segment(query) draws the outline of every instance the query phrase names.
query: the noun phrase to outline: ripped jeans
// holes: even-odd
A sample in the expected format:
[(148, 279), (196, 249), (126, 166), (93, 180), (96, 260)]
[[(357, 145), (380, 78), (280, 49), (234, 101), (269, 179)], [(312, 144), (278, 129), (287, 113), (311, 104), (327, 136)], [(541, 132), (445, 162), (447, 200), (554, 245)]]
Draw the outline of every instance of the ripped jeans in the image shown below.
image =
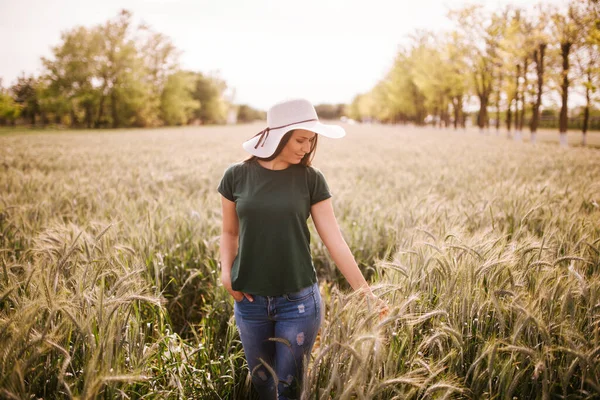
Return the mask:
[(304, 375), (304, 363), (310, 354), (322, 320), (322, 305), (318, 282), (297, 292), (276, 296), (265, 296), (253, 295), (254, 301), (250, 302), (245, 296), (240, 302), (234, 301), (234, 315), (255, 389), (260, 395), (261, 400), (299, 399)]

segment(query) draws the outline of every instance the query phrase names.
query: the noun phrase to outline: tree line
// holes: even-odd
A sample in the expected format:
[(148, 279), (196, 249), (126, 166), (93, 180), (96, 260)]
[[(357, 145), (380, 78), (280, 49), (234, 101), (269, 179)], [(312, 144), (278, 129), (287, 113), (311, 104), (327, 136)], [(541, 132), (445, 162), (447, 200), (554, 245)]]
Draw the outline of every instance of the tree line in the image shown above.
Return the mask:
[(559, 106), (558, 127), (561, 137), (561, 144), (566, 145), (569, 111), (569, 96), (576, 91), (584, 103), (578, 123), (582, 131), (584, 145), (590, 125), (590, 120), (598, 100), (596, 93), (599, 75), (600, 18), (598, 0), (571, 0), (562, 7), (541, 2), (528, 10), (511, 5), (494, 12), (486, 12), (482, 5), (471, 5), (449, 11), (449, 18), (456, 22), (456, 28), (448, 32), (416, 31), (399, 51), (392, 66), (385, 76), (367, 93), (357, 95), (347, 109), (352, 118), (361, 120), (374, 119), (385, 122), (411, 122), (420, 125), (429, 122), (443, 126), (464, 127), (467, 119), (465, 108), (472, 102), (476, 103), (475, 123), (482, 130), (504, 126), (509, 135), (519, 139), (524, 128), (528, 126), (534, 141), (544, 113), (551, 116)]
[(247, 105), (236, 105), (226, 96), (227, 83), (219, 77), (181, 69), (178, 63), (179, 51), (167, 36), (153, 30), (146, 25), (133, 26), (131, 12), (123, 9), (117, 17), (99, 25), (89, 28), (81, 26), (62, 33), (60, 43), (52, 49), (52, 57), (42, 58), (43, 72), (39, 77), (21, 75), (11, 87), (4, 88), (0, 80), (0, 125), (15, 125), (19, 123), (35, 126), (45, 126), (52, 124), (83, 128), (95, 128), (146, 127), (172, 125), (225, 123), (233, 111), (239, 121), (247, 122), (264, 117), (264, 113)]

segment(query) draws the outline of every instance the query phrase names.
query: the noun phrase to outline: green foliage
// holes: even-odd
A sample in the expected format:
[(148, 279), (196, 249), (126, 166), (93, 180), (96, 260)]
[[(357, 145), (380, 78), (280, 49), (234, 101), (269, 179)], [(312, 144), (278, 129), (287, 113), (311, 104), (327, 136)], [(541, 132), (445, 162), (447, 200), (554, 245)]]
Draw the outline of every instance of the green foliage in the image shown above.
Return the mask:
[(168, 77), (167, 81), (162, 93), (161, 100), (161, 118), (166, 125), (186, 125), (191, 117), (194, 109), (199, 108), (199, 102), (193, 99), (192, 92), (194, 89), (194, 75), (184, 72), (176, 72)]
[(20, 105), (20, 115), (27, 119), (32, 125), (35, 125), (37, 116), (40, 112), (40, 107), (38, 99), (37, 83), (35, 78), (22, 76), (18, 78), (17, 82), (11, 88), (14, 98), (14, 102)]
[(248, 105), (243, 104), (238, 106), (237, 123), (245, 123), (252, 122), (256, 120), (266, 120), (266, 113), (263, 111), (257, 110)]
[[(178, 60), (179, 52), (168, 37), (144, 25), (134, 26), (131, 12), (122, 10), (117, 17), (92, 27), (79, 27), (63, 32), (60, 43), (52, 49), (52, 57), (42, 59), (45, 71), (39, 79), (21, 77), (12, 88), (14, 99), (21, 110), (21, 116), (32, 125), (53, 123), (79, 127), (140, 127), (165, 125), (183, 125), (193, 118), (205, 123), (224, 123), (228, 107), (222, 96), (226, 86), (224, 81), (214, 77), (206, 77), (199, 73), (179, 71)], [(5, 121), (14, 121), (17, 116), (10, 114)]]
[(331, 120), (338, 120), (346, 114), (345, 109), (346, 108), (345, 104), (319, 104), (315, 106), (315, 109), (319, 118)]
[(215, 76), (206, 76), (200, 73), (192, 73), (195, 78), (195, 86), (192, 95), (193, 99), (199, 102), (200, 107), (194, 110), (193, 116), (203, 124), (221, 124), (226, 122), (228, 107), (224, 100), (223, 95), (227, 87), (226, 82)]
[(399, 52), (392, 68), (388, 74), (385, 83), (385, 87), (388, 94), (389, 102), (392, 111), (391, 113), (395, 115), (402, 121), (412, 121), (419, 125), (423, 123), (426, 115), (424, 95), (420, 90), (415, 82), (413, 74), (415, 72), (409, 55)]
[(360, 94), (355, 97), (349, 107), (349, 116), (354, 119), (360, 121), (368, 121), (373, 119), (377, 117), (378, 113), (375, 107), (380, 104), (376, 104), (374, 100), (374, 90), (370, 93)]
[(355, 119), (365, 120), (374, 119), (384, 122), (410, 122), (420, 125), (424, 124), (427, 116), (432, 115), (434, 120), (444, 121), (447, 126), (451, 121), (450, 106), (454, 109), (453, 118), (458, 123), (463, 117), (463, 103), (468, 91), (468, 87), (465, 76), (466, 64), (458, 35), (454, 34), (447, 41), (438, 40), (432, 32), (419, 31), (414, 36), (410, 47), (399, 51), (392, 67), (385, 77), (368, 93), (356, 97), (349, 109), (350, 115)]
[[(465, 123), (465, 107), (477, 100), (479, 109), (475, 114), (480, 129), (488, 127), (490, 122), (489, 112), (497, 112), (492, 118), (499, 121), (498, 114), (513, 117), (518, 130), (523, 129), (526, 114), (537, 114), (536, 97), (549, 99), (545, 92), (555, 91), (563, 97), (562, 125), (566, 127), (567, 93), (574, 90), (574, 85), (584, 89), (588, 107), (593, 108), (597, 100), (593, 95), (597, 86), (598, 74), (598, 11), (587, 0), (570, 0), (567, 8), (563, 9), (541, 2), (531, 11), (508, 5), (496, 12), (487, 12), (482, 5), (470, 5), (450, 10), (449, 16), (457, 25), (456, 29), (446, 32), (415, 31), (398, 51), (394, 63), (382, 79), (368, 92), (356, 96), (349, 108), (349, 115), (356, 120), (423, 124), (426, 120), (448, 126), (453, 122), (455, 128)], [(579, 121), (571, 121), (570, 127), (597, 126)], [(565, 62), (573, 64), (573, 57), (578, 63), (578, 69), (573, 72), (573, 67), (562, 69)], [(542, 60), (539, 49), (548, 50)]]
[(0, 85), (0, 125), (8, 125), (6, 124), (14, 125), (15, 121), (19, 116), (21, 111), (21, 107), (15, 102), (10, 94), (4, 91)]

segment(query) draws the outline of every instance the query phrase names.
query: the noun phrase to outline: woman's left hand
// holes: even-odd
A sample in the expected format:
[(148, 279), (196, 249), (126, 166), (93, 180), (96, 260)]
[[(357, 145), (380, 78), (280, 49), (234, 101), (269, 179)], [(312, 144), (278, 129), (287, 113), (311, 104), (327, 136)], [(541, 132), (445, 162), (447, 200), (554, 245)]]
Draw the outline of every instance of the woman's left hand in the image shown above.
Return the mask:
[(389, 313), (389, 307), (385, 301), (373, 294), (371, 294), (372, 298), (372, 299), (375, 303), (375, 308), (379, 313), (379, 318), (380, 320), (386, 317)]
[(386, 302), (374, 294), (368, 286), (366, 286), (358, 290), (363, 290), (363, 294), (367, 296), (367, 300), (370, 304), (375, 306), (375, 310), (379, 312), (379, 316), (380, 320), (386, 317), (389, 313), (389, 307)]

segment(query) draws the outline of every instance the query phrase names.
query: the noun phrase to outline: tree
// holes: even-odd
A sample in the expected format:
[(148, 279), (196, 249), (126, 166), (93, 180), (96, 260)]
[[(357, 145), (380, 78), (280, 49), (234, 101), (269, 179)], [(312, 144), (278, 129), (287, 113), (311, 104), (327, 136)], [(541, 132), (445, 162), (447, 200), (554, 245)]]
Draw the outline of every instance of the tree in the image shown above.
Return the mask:
[(568, 99), (570, 80), (569, 82), (570, 59), (570, 54), (578, 40), (577, 12), (573, 2), (570, 2), (566, 13), (555, 11), (551, 17), (554, 36), (560, 47), (560, 56), (562, 63), (562, 68), (560, 76), (560, 85), (559, 89), (561, 96), (561, 107), (559, 121), (560, 145), (566, 148), (567, 144), (568, 108)]
[[(423, 125), (427, 112), (425, 106), (425, 97), (415, 83), (414, 74), (414, 62), (409, 51), (405, 50), (400, 50), (396, 56), (393, 66), (387, 74), (382, 83), (381, 89), (385, 95), (386, 103), (387, 103), (394, 122), (413, 122), (417, 125)], [(354, 115), (352, 118), (359, 120), (363, 117)], [(361, 98), (354, 99), (360, 103), (365, 103)], [(356, 108), (355, 101), (350, 109), (355, 110)]]
[[(138, 29), (142, 35), (140, 49), (139, 53), (144, 67), (144, 73), (141, 77), (148, 89), (147, 98), (147, 125), (156, 125), (160, 124), (158, 107), (163, 111), (165, 106), (163, 95), (165, 88), (169, 83), (169, 79), (171, 79), (170, 85), (185, 85), (190, 81), (182, 75), (174, 76), (178, 68), (178, 60), (180, 52), (176, 48), (168, 37), (164, 34), (152, 31), (149, 27), (143, 25)], [(186, 114), (189, 108), (197, 108), (196, 102), (190, 102), (192, 99), (188, 97), (186, 89), (180, 92), (184, 98), (178, 99), (173, 96), (173, 87), (170, 87), (170, 98), (185, 108), (182, 111)], [(170, 105), (169, 108), (174, 109)], [(163, 121), (168, 125), (167, 121)]]
[(314, 107), (319, 117), (320, 118), (333, 120), (338, 119), (344, 115), (345, 111), (345, 104), (319, 104)]
[(447, 67), (445, 81), (448, 88), (448, 94), (451, 100), (454, 116), (453, 120), (455, 131), (459, 124), (465, 129), (465, 119), (463, 109), (464, 99), (467, 93), (468, 87), (468, 81), (464, 72), (467, 67), (467, 63), (465, 59), (465, 55), (464, 38), (457, 32), (453, 32), (449, 35), (449, 39), (445, 44), (443, 59), (445, 59)]
[(359, 121), (363, 118), (362, 117), (361, 111), (359, 106), (361, 97), (365, 96), (365, 94), (357, 94), (353, 99), (348, 108), (348, 116), (352, 119)]
[(540, 110), (542, 103), (542, 96), (544, 88), (544, 71), (546, 51), (549, 42), (548, 27), (548, 11), (540, 4), (537, 8), (537, 12), (534, 18), (535, 23), (533, 26), (531, 37), (532, 49), (532, 58), (535, 68), (537, 80), (535, 94), (535, 101), (532, 107), (532, 116), (530, 124), (531, 139), (531, 143), (536, 143), (537, 131), (539, 125), (540, 115)]
[(77, 126), (80, 121), (80, 112), (83, 108), (83, 120), (88, 128), (92, 127), (94, 116), (94, 110), (97, 106), (99, 94), (93, 83), (96, 75), (97, 61), (100, 55), (99, 40), (98, 32), (82, 27), (78, 27), (61, 34), (62, 43), (52, 49), (53, 59), (41, 58), (47, 72), (41, 77), (44, 82), (44, 91), (41, 96), (44, 100), (44, 113), (53, 114), (55, 122), (60, 122), (65, 114), (69, 113), (71, 125)]
[(419, 31), (413, 36), (414, 44), (411, 53), (411, 59), (413, 68), (412, 73), (416, 85), (425, 98), (425, 105), (429, 113), (433, 116), (431, 123), (448, 126), (449, 122), (448, 107), (450, 90), (447, 79), (449, 72), (447, 64), (442, 61), (442, 55), (440, 49), (440, 44), (436, 42), (434, 33), (426, 31)]
[[(145, 106), (144, 83), (135, 80), (142, 75), (140, 69), (143, 68), (143, 63), (137, 52), (131, 25), (132, 14), (126, 10), (122, 10), (116, 19), (108, 22), (98, 29), (101, 36), (101, 58), (100, 62), (101, 68), (99, 72), (103, 87), (101, 101), (100, 116), (103, 112), (104, 100), (108, 97), (110, 104), (110, 114), (113, 128), (130, 125), (136, 117), (143, 117), (144, 112), (138, 109)], [(143, 121), (137, 120), (138, 124)]]
[[(145, 25), (135, 27), (132, 23), (132, 14), (126, 10), (122, 10), (117, 17), (92, 28), (78, 27), (62, 34), (62, 43), (53, 48), (53, 58), (43, 59), (46, 70), (44, 77), (46, 92), (44, 96), (48, 111), (55, 115), (56, 119), (61, 119), (65, 107), (70, 115), (71, 125), (79, 125), (82, 121), (88, 127), (155, 126), (161, 124), (161, 111), (166, 111), (165, 104), (160, 102), (168, 79), (178, 68), (178, 51), (167, 36), (153, 31)], [(172, 100), (173, 87), (165, 94)], [(169, 115), (171, 123), (173, 117), (172, 113), (162, 114)]]
[(192, 116), (195, 109), (198, 109), (200, 105), (198, 101), (193, 99), (192, 93), (195, 88), (195, 79), (194, 75), (188, 72), (179, 71), (168, 76), (166, 84), (163, 89), (160, 99), (160, 116), (165, 125), (186, 125)]
[(592, 107), (592, 98), (597, 88), (597, 78), (599, 57), (599, 28), (596, 23), (596, 17), (594, 13), (593, 5), (587, 1), (579, 1), (573, 3), (573, 7), (577, 10), (573, 15), (579, 28), (579, 42), (574, 53), (575, 59), (576, 76), (582, 77), (586, 103), (584, 107), (584, 112), (582, 128), (582, 145), (587, 146), (587, 133), (589, 125), (590, 112)]
[(506, 123), (507, 137), (511, 137), (513, 118), (514, 116), (515, 140), (520, 138), (518, 131), (519, 127), (519, 119), (520, 81), (522, 70), (522, 59), (525, 57), (526, 51), (522, 46), (522, 42), (523, 38), (521, 32), (521, 10), (508, 6), (501, 15), (493, 15), (498, 27), (499, 39), (498, 65), (502, 67), (506, 74), (507, 80), (505, 83), (506, 105)]
[(376, 115), (379, 114), (391, 115), (391, 105), (379, 107), (382, 104), (377, 104), (375, 93), (379, 91), (379, 96), (387, 96), (387, 89), (384, 81), (380, 81), (370, 92), (355, 96), (349, 108), (351, 118), (364, 122), (371, 122), (376, 119)]
[(243, 105), (239, 105), (237, 119), (237, 123), (247, 123), (252, 122), (256, 120), (262, 120), (266, 119), (266, 115), (263, 111), (257, 110), (246, 104), (241, 104)]
[(36, 126), (37, 117), (40, 112), (40, 108), (38, 98), (37, 81), (33, 76), (27, 77), (24, 75), (18, 78), (16, 83), (11, 87), (11, 91), (14, 97), (14, 102), (20, 105), (20, 115), (29, 120), (29, 122), (32, 126)]
[(193, 116), (204, 124), (220, 124), (226, 122), (227, 105), (224, 99), (224, 94), (227, 87), (226, 83), (217, 76), (206, 76), (201, 73), (193, 73), (195, 80), (195, 88), (192, 93), (193, 99), (199, 102), (199, 107), (193, 111)]
[(528, 100), (527, 96), (530, 92), (528, 79), (529, 71), (529, 66), (531, 65), (532, 51), (535, 46), (535, 42), (533, 34), (534, 30), (534, 24), (527, 14), (523, 10), (519, 10), (519, 14), (517, 20), (519, 29), (518, 30), (518, 35), (520, 39), (522, 49), (521, 53), (522, 65), (522, 84), (518, 93), (521, 104), (521, 109), (519, 117), (517, 130), (518, 134), (517, 140), (521, 140), (527, 108)]
[[(42, 59), (45, 72), (38, 78), (22, 76), (11, 89), (21, 115), (32, 124), (53, 122), (72, 126), (105, 127), (157, 126), (163, 124), (185, 124), (193, 115), (206, 123), (225, 123), (228, 105), (222, 94), (227, 87), (224, 81), (215, 76), (205, 76), (199, 73), (181, 72), (178, 63), (179, 52), (168, 37), (152, 30), (146, 25), (134, 26), (131, 12), (122, 9), (116, 17), (93, 27), (76, 27), (62, 33), (60, 43), (52, 48), (52, 56)], [(3, 108), (9, 108), (7, 99), (3, 98)]]
[(16, 119), (20, 116), (21, 106), (16, 103), (8, 91), (3, 88), (2, 83), (0, 78), (0, 125), (15, 125)]
[(395, 116), (394, 111), (389, 102), (389, 93), (385, 80), (380, 80), (366, 97), (362, 99), (363, 103), (362, 108), (366, 111), (366, 115), (370, 115), (365, 121), (371, 122), (375, 121), (387, 123), (391, 123), (395, 122)]
[(472, 76), (472, 85), (480, 103), (477, 123), (481, 132), (489, 124), (488, 107), (490, 96), (493, 90), (494, 79), (496, 75), (495, 71), (499, 45), (499, 37), (502, 25), (498, 19), (487, 20), (481, 5), (472, 5), (450, 12), (450, 17), (454, 19), (459, 27), (459, 31), (467, 43), (469, 51), (466, 61)]
[(41, 113), (42, 125), (45, 126), (49, 123), (53, 123), (61, 125), (68, 121), (72, 127), (72, 119), (68, 117), (72, 106), (72, 103), (54, 86), (49, 85), (47, 81), (41, 80), (39, 88), (39, 100)]

